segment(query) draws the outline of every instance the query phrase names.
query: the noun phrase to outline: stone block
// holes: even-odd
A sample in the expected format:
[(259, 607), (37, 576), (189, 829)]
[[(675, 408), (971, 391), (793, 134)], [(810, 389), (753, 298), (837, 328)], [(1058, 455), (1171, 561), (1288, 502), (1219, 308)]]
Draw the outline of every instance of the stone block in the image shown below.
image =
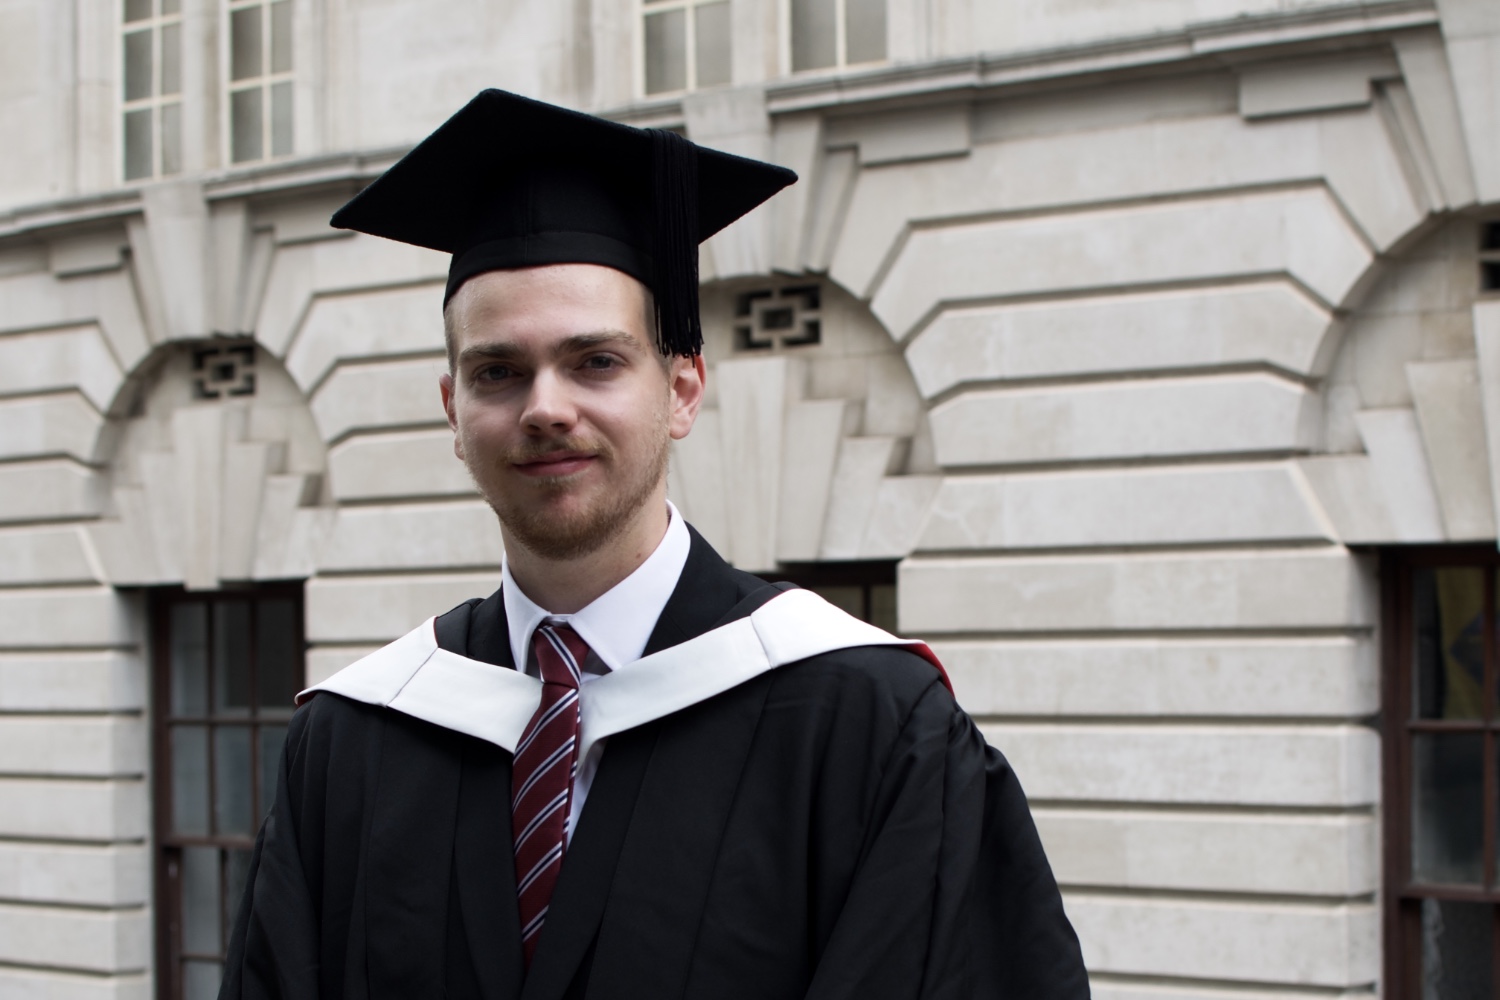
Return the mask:
[(899, 618), (903, 634), (925, 635), (952, 632), (1032, 632), (1361, 627), (1374, 624), (1373, 580), (1356, 556), (1336, 547), (1287, 550), (1081, 555), (996, 558), (909, 558), (899, 569)]
[(319, 569), (324, 572), (393, 571), (424, 569), (456, 569), (499, 568), (503, 555), (499, 523), (494, 512), (484, 501), (462, 501), (458, 502), (346, 507), (339, 509), (333, 521), (331, 535), (319, 558)]
[(394, 354), (405, 355), (436, 352), (443, 350), (442, 284), (426, 284), (315, 298), (310, 305), (293, 347), (286, 356), (287, 371), (305, 392), (314, 389), (337, 364)]
[(97, 324), (88, 324), (25, 334), (16, 334), (0, 337), (0, 395), (11, 396), (34, 392), (52, 392), (77, 388), (98, 411), (108, 411), (124, 378)]
[(1144, 724), (983, 723), (980, 727), (988, 742), (1002, 751), (1011, 762), (1030, 800), (1055, 804), (1100, 802), (1253, 807), (1359, 807), (1373, 805), (1379, 797), (1379, 736), (1374, 730), (1354, 725), (1276, 725)]
[(336, 368), (319, 387), (311, 402), (311, 409), (324, 440), (335, 444), (354, 431), (409, 428), (424, 426), (433, 429), (447, 426), (438, 391), (438, 378), (446, 369), (446, 362), (439, 355), (384, 363), (353, 364)]
[(130, 777), (143, 776), (147, 766), (147, 737), (145, 720), (139, 717), (98, 716), (25, 715), (21, 716), (0, 716), (0, 773), (16, 776)]
[(69, 841), (107, 841), (144, 839), (149, 833), (149, 800), (147, 787), (142, 780), (0, 777), (0, 801), (6, 805), (0, 812), (0, 837)]
[(1473, 359), (1409, 364), (1407, 370), (1425, 452), (1433, 478), (1448, 540), (1476, 540), (1496, 538), (1495, 504), (1490, 489), (1490, 477), (1477, 363)]
[(1472, 203), (1476, 195), (1459, 108), (1443, 39), (1437, 32), (1398, 34), (1394, 40), (1395, 51), (1442, 192), (1444, 206), (1459, 207)]
[(27, 965), (99, 973), (137, 972), (149, 966), (150, 922), (146, 910), (105, 911), (0, 903), (0, 963), (23, 963)]
[(136, 712), (145, 708), (147, 668), (140, 658), (124, 652), (109, 651), (96, 653), (28, 653), (0, 655), (0, 712), (106, 711), (111, 712)]
[(972, 146), (972, 113), (969, 104), (958, 103), (838, 118), (828, 124), (826, 142), (832, 146), (858, 146), (860, 163), (866, 167), (965, 155)]
[(1247, 120), (1314, 111), (1333, 111), (1368, 106), (1372, 99), (1371, 79), (1393, 78), (1401, 74), (1389, 50), (1380, 49), (1343, 55), (1324, 55), (1249, 64), (1239, 69), (1241, 113)]
[(871, 436), (892, 436), (900, 438), (910, 438), (915, 434), (924, 412), (924, 407), (907, 364), (899, 354), (883, 353), (863, 359), (866, 368), (863, 416), (860, 433)]
[(1308, 451), (1318, 443), (1322, 402), (1303, 385), (1264, 373), (1227, 375), (971, 391), (936, 406), (929, 415), (938, 462), (947, 467)]
[(102, 511), (104, 498), (103, 479), (95, 470), (67, 459), (51, 459), (33, 462), (0, 463), (0, 522), (32, 521), (56, 518), (84, 518), (96, 516)]
[(1496, 520), (1500, 523), (1500, 301), (1482, 301), (1474, 304), (1472, 311), (1474, 333), (1477, 351), (1485, 436), (1492, 497), (1496, 504)]
[(1229, 195), (1095, 210), (926, 227), (913, 231), (896, 255), (883, 282), (873, 292), (871, 308), (898, 340), (905, 340), (943, 306), (977, 300), (1149, 284), (1200, 283), (1286, 271), (1329, 306), (1340, 304), (1372, 262), (1371, 252), (1324, 190), (1293, 189), (1266, 193)]
[(309, 649), (306, 654), (305, 685), (309, 687), (322, 682), (340, 670), (379, 648), (377, 645), (361, 645), (357, 646), (319, 646)]
[(1459, 37), (1445, 33), (1449, 60), (1478, 197), (1482, 203), (1500, 202), (1500, 132), (1500, 33)]
[(0, 399), (0, 458), (11, 459), (50, 457), (64, 455), (85, 463), (94, 462), (105, 420), (83, 395), (74, 390), (49, 395)]
[(11, 1000), (147, 1000), (151, 994), (149, 977), (145, 974), (100, 976), (96, 974), (77, 973), (12, 967), (0, 969), (0, 994)]
[(1369, 638), (1288, 638), (1137, 639), (1133, 638), (935, 641), (932, 645), (951, 677), (960, 703), (971, 715), (1014, 717), (1198, 717), (1275, 718), (1279, 717), (1353, 719), (1371, 716), (1380, 708), (1376, 648)]
[(31, 649), (61, 646), (72, 648), (134, 646), (139, 640), (139, 617), (134, 599), (108, 588), (50, 587), (46, 588), (0, 590), (0, 648)]
[(669, 469), (669, 496), (686, 519), (722, 554), (729, 554), (731, 544), (725, 491), (724, 454), (722, 450), (719, 411), (701, 408), (691, 434), (673, 443)]
[[(1370, 111), (1365, 113), (1327, 115), (1319, 119), (1321, 157), (1327, 182), (1373, 244), (1382, 251), (1389, 249), (1425, 220), (1429, 206), (1414, 190), (1395, 144), (1398, 140), (1379, 114)], [(1395, 76), (1394, 60), (1390, 60), (1391, 76)]]
[(787, 407), (798, 398), (805, 374), (800, 365), (785, 357), (736, 359), (718, 364), (715, 374), (718, 382), (720, 447), (732, 460), (723, 465), (729, 548), (725, 555), (736, 567), (756, 572), (776, 566), (777, 525)]
[(320, 577), (308, 581), (305, 592), (305, 626), (308, 642), (350, 644), (383, 643), (399, 637), (428, 618), (442, 614), (469, 598), (488, 596), (499, 587), (499, 572), (479, 574), (411, 575), (376, 577)]
[(792, 274), (802, 269), (814, 193), (811, 180), (817, 176), (822, 167), (824, 140), (823, 116), (817, 113), (781, 115), (771, 125), (774, 162), (792, 169), (805, 180), (783, 191), (771, 204), (772, 220), (772, 266), (776, 270)]
[(822, 559), (859, 559), (866, 530), (875, 507), (881, 481), (894, 471), (899, 461), (898, 441), (889, 437), (846, 437), (842, 441), (833, 474), (827, 513), (822, 532)]
[(102, 574), (87, 549), (87, 540), (82, 528), (75, 527), (39, 527), (0, 530), (0, 586), (78, 584), (99, 582)]
[(1176, 899), (1138, 899), (1076, 893), (1065, 898), (1066, 908), (1083, 946), (1084, 959), (1091, 972), (1334, 989), (1368, 989), (1380, 973), (1378, 909), (1363, 903), (1303, 903), (1220, 902)]
[(1397, 541), (1397, 536), (1380, 489), (1376, 484), (1373, 464), (1367, 455), (1310, 456), (1298, 461), (1298, 465), (1334, 528), (1338, 540), (1346, 544), (1386, 542)]
[(902, 558), (911, 553), (925, 526), (932, 503), (943, 481), (941, 476), (912, 476), (889, 476), (881, 480), (860, 546), (860, 558), (883, 559)]
[(1444, 540), (1444, 528), (1431, 472), (1414, 412), (1409, 409), (1362, 410), (1356, 418), (1371, 463), (1372, 477), (1379, 489), (1397, 539), (1407, 542), (1432, 542)]
[(339, 501), (412, 498), (442, 496), (473, 496), (476, 490), (465, 466), (455, 455), (453, 432), (445, 427), (441, 429), (361, 435), (346, 439), (330, 451), (328, 458), (329, 485), (334, 498)]
[(59, 281), (50, 273), (26, 273), (0, 279), (0, 295), (6, 303), (6, 314), (0, 321), (0, 330), (17, 333), (37, 332), (49, 328), (98, 326), (110, 343), (116, 362), (128, 371), (150, 351), (150, 345), (130, 275), (122, 269)]
[(916, 336), (905, 355), (922, 393), (929, 399), (966, 382), (1231, 365), (1266, 364), (1304, 375), (1312, 374), (1318, 349), (1331, 320), (1329, 312), (1287, 283), (1269, 282), (1211, 288), (1194, 288), (944, 310)]
[(1061, 885), (1131, 890), (1212, 892), (1325, 897), (1367, 896), (1376, 892), (1381, 878), (1376, 819), (1363, 815), (1326, 816), (1229, 814), (1132, 810), (1063, 809), (1043, 806), (1033, 813), (1054, 874)]
[(150, 855), (145, 845), (65, 845), (44, 843), (0, 842), (0, 899), (30, 903), (93, 906), (115, 908), (147, 905), (150, 900)]
[(56, 277), (76, 277), (103, 271), (113, 271), (122, 267), (127, 243), (123, 231), (115, 229), (57, 238), (49, 241), (46, 248), (48, 268)]
[(1182, 544), (1246, 541), (1332, 540), (1291, 463), (1236, 466), (1175, 466), (1151, 469), (1114, 469), (1022, 474), (949, 477), (943, 481), (917, 549), (931, 551)]
[(853, 405), (843, 400), (811, 400), (792, 403), (785, 414), (784, 449), (780, 480), (781, 489), (777, 522), (776, 559), (782, 562), (814, 561), (818, 558), (840, 444), (852, 416)]

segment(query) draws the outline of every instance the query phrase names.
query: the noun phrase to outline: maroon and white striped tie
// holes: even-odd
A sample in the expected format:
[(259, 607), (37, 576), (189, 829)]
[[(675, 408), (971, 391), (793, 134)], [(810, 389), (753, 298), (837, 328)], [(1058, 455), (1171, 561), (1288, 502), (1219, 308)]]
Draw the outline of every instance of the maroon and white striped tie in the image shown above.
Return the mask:
[(533, 640), (543, 684), (541, 702), (516, 747), (512, 779), (512, 807), (517, 886), (525, 963), (529, 967), (559, 874), (563, 856), (577, 757), (580, 720), (579, 693), (581, 670), (590, 647), (566, 625), (543, 625), (536, 630)]

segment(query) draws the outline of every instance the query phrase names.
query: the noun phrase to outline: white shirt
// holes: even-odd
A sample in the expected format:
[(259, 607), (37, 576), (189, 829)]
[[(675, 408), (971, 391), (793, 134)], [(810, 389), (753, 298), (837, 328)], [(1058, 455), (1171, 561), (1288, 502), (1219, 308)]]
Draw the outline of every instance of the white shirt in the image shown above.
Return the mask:
[[(569, 625), (592, 650), (582, 670), (583, 684), (613, 671), (623, 669), (641, 657), (653, 630), (682, 573), (690, 548), (690, 537), (681, 515), (669, 501), (669, 522), (667, 530), (654, 552), (630, 575), (577, 613), (557, 615), (542, 608), (524, 594), (511, 575), (507, 562), (502, 564), (502, 597), (507, 618), (510, 645), (514, 662), (535, 677), (540, 671), (530, 648), (535, 629), (544, 622)], [(578, 763), (566, 832), (570, 839), (600, 761), (605, 741), (601, 740), (590, 749), (586, 759)]]

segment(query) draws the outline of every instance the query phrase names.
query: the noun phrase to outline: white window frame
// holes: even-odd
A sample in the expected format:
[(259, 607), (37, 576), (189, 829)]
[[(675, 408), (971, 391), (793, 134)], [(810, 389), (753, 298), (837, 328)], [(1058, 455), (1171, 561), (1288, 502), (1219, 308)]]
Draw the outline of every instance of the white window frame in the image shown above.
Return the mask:
[[(693, 12), (698, 8), (727, 0), (637, 0), (635, 23), (637, 63), (636, 92), (644, 98), (654, 100), (677, 96), (700, 89), (697, 80), (697, 44), (696, 29), (697, 19)], [(685, 10), (685, 87), (679, 90), (648, 92), (645, 17), (674, 10)], [(728, 0), (731, 4), (731, 50), (733, 45), (732, 0)]]
[[(277, 0), (221, 0), (220, 60), (221, 71), (220, 104), (222, 147), (222, 162), (230, 168), (251, 166), (292, 158), (296, 153), (296, 73), (298, 65), (295, 24), (297, 0), (291, 0), (294, 29), (290, 40), (293, 47), (291, 68), (279, 73), (271, 71), (271, 6)], [(253, 7), (260, 8), (263, 54), (262, 68), (266, 70), (265, 74), (237, 81), (232, 79), (232, 16), (235, 11)], [(263, 155), (254, 159), (234, 160), (234, 123), (232, 117), (232, 94), (258, 88), (262, 95), (261, 143)], [(277, 155), (273, 150), (272, 91), (275, 84), (286, 83), (292, 87), (292, 149)]]
[[(183, 17), (181, 2), (176, 13), (160, 15), (161, 0), (152, 0), (152, 15), (136, 21), (125, 21), (125, 4), (117, 1), (118, 16), (115, 52), (118, 57), (116, 122), (119, 126), (119, 141), (116, 161), (117, 175), (123, 183), (140, 183), (171, 175), (164, 172), (162, 160), (162, 117), (164, 107), (177, 106), (180, 115), (183, 102), (182, 70), (183, 54), (178, 52), (179, 89), (171, 95), (162, 94), (162, 36), (164, 28), (175, 25), (179, 28), (178, 41), (180, 46), (185, 41), (182, 33)], [(150, 93), (143, 98), (126, 99), (126, 78), (125, 37), (139, 32), (149, 32), (151, 40), (151, 78)], [(149, 110), (151, 118), (151, 171), (143, 176), (128, 178), (126, 164), (126, 114)], [(179, 118), (179, 161), (183, 157), (181, 122)]]
[(847, 0), (835, 0), (835, 61), (832, 65), (798, 70), (793, 68), (792, 9), (792, 0), (780, 0), (779, 8), (781, 45), (781, 62), (783, 75), (803, 75), (837, 73), (850, 68), (882, 65), (889, 62), (891, 12), (887, 1), (886, 22), (886, 57), (882, 59), (851, 63), (847, 55)]

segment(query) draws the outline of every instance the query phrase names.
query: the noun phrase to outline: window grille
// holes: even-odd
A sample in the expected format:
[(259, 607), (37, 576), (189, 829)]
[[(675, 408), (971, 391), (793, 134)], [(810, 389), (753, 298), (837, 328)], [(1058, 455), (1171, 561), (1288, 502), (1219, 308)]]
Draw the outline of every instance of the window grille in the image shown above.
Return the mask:
[(730, 3), (724, 0), (642, 0), (644, 92), (649, 95), (684, 91), (730, 83), (732, 67)]
[(228, 20), (227, 99), (228, 107), (230, 162), (243, 163), (290, 155), (293, 151), (293, 0), (229, 0), (227, 11)]
[(123, 0), (121, 33), (122, 165), (126, 181), (176, 174), (182, 170), (182, 23), (181, 0)]
[(734, 343), (736, 351), (764, 351), (818, 344), (822, 337), (821, 289), (816, 283), (755, 290), (740, 294), (735, 300)]

